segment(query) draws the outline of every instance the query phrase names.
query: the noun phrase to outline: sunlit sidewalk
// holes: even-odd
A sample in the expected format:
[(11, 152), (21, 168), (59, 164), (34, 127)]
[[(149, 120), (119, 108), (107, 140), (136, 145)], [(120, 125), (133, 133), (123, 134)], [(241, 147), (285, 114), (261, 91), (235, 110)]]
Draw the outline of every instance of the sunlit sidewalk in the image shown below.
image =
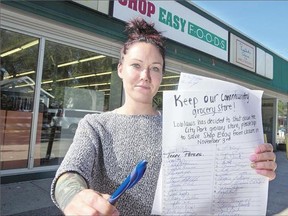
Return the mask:
[(288, 216), (288, 160), (286, 156), (286, 152), (284, 151), (278, 151), (274, 153), (276, 153), (277, 159), (276, 159), (278, 167), (277, 166), (276, 172), (277, 176), (275, 180), (271, 181), (269, 184), (269, 193), (268, 200), (267, 215), (272, 216), (270, 215), (275, 215)]

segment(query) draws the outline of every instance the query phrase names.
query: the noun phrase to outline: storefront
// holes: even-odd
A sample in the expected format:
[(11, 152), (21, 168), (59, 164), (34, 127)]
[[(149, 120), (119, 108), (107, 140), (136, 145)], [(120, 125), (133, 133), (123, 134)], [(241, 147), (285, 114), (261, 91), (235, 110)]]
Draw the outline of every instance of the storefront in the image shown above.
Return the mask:
[[(278, 128), (283, 128), (287, 134), (288, 62), (263, 46), (245, 36), (188, 2), (165, 1), (121, 1), (1, 1), (1, 8), (1, 118), (0, 135), (1, 157), (1, 175), (5, 177), (26, 174), (55, 172), (71, 144), (79, 120), (87, 113), (99, 113), (111, 110), (121, 105), (123, 99), (122, 84), (117, 75), (117, 67), (121, 45), (125, 38), (123, 31), (126, 20), (134, 16), (141, 16), (150, 21), (155, 22), (155, 26), (161, 30), (167, 39), (167, 61), (166, 71), (159, 91), (154, 100), (155, 106), (161, 111), (162, 91), (176, 89), (181, 72), (190, 73), (237, 83), (252, 89), (264, 90), (263, 103), (263, 122), (268, 141), (276, 146)], [(279, 115), (278, 103), (282, 104)], [(278, 122), (278, 115), (281, 116), (281, 122)]]

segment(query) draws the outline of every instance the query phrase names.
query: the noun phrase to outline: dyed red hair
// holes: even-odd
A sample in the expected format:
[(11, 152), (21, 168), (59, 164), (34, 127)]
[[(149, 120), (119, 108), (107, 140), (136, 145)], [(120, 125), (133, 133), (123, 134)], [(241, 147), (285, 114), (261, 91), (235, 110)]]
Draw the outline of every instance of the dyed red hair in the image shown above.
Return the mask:
[(124, 44), (123, 48), (121, 50), (120, 64), (121, 63), (130, 46), (136, 42), (143, 42), (150, 43), (156, 46), (158, 49), (163, 59), (163, 70), (164, 72), (165, 64), (165, 54), (164, 39), (161, 33), (154, 28), (154, 24), (152, 23), (147, 23), (144, 19), (140, 18), (136, 18), (129, 21), (126, 26), (125, 31), (128, 35), (128, 39)]

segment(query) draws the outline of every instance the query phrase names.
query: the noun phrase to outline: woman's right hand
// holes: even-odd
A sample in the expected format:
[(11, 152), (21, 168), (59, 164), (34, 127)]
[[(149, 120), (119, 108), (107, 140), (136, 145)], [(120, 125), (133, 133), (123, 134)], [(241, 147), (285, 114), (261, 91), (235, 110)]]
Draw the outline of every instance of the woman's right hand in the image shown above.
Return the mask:
[(110, 195), (97, 193), (96, 191), (89, 189), (84, 189), (75, 195), (72, 199), (67, 205), (64, 210), (64, 214), (68, 216), (69, 215), (76, 215), (103, 216), (111, 215), (112, 216), (117, 216), (120, 214), (119, 213), (115, 206), (111, 205), (108, 201)]

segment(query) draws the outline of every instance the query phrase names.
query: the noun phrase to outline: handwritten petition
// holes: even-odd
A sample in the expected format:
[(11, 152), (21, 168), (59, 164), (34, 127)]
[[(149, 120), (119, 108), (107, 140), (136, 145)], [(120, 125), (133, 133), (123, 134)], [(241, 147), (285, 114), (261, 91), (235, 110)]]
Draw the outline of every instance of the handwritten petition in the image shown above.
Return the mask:
[[(263, 135), (261, 109), (262, 91), (253, 91), (243, 87), (229, 83), (225, 86), (225, 82), (221, 81), (218, 86), (212, 79), (204, 81), (208, 83), (202, 85), (206, 88), (191, 88), (195, 91), (187, 90), (169, 91), (163, 92), (163, 132), (162, 165), (153, 207), (152, 214), (173, 215), (259, 215), (266, 215), (266, 210), (268, 194), (268, 179), (257, 174), (250, 166), (249, 156), (253, 153), (256, 146), (263, 142)], [(215, 89), (206, 90), (207, 84), (212, 80)], [(195, 87), (201, 78), (196, 76)]]

